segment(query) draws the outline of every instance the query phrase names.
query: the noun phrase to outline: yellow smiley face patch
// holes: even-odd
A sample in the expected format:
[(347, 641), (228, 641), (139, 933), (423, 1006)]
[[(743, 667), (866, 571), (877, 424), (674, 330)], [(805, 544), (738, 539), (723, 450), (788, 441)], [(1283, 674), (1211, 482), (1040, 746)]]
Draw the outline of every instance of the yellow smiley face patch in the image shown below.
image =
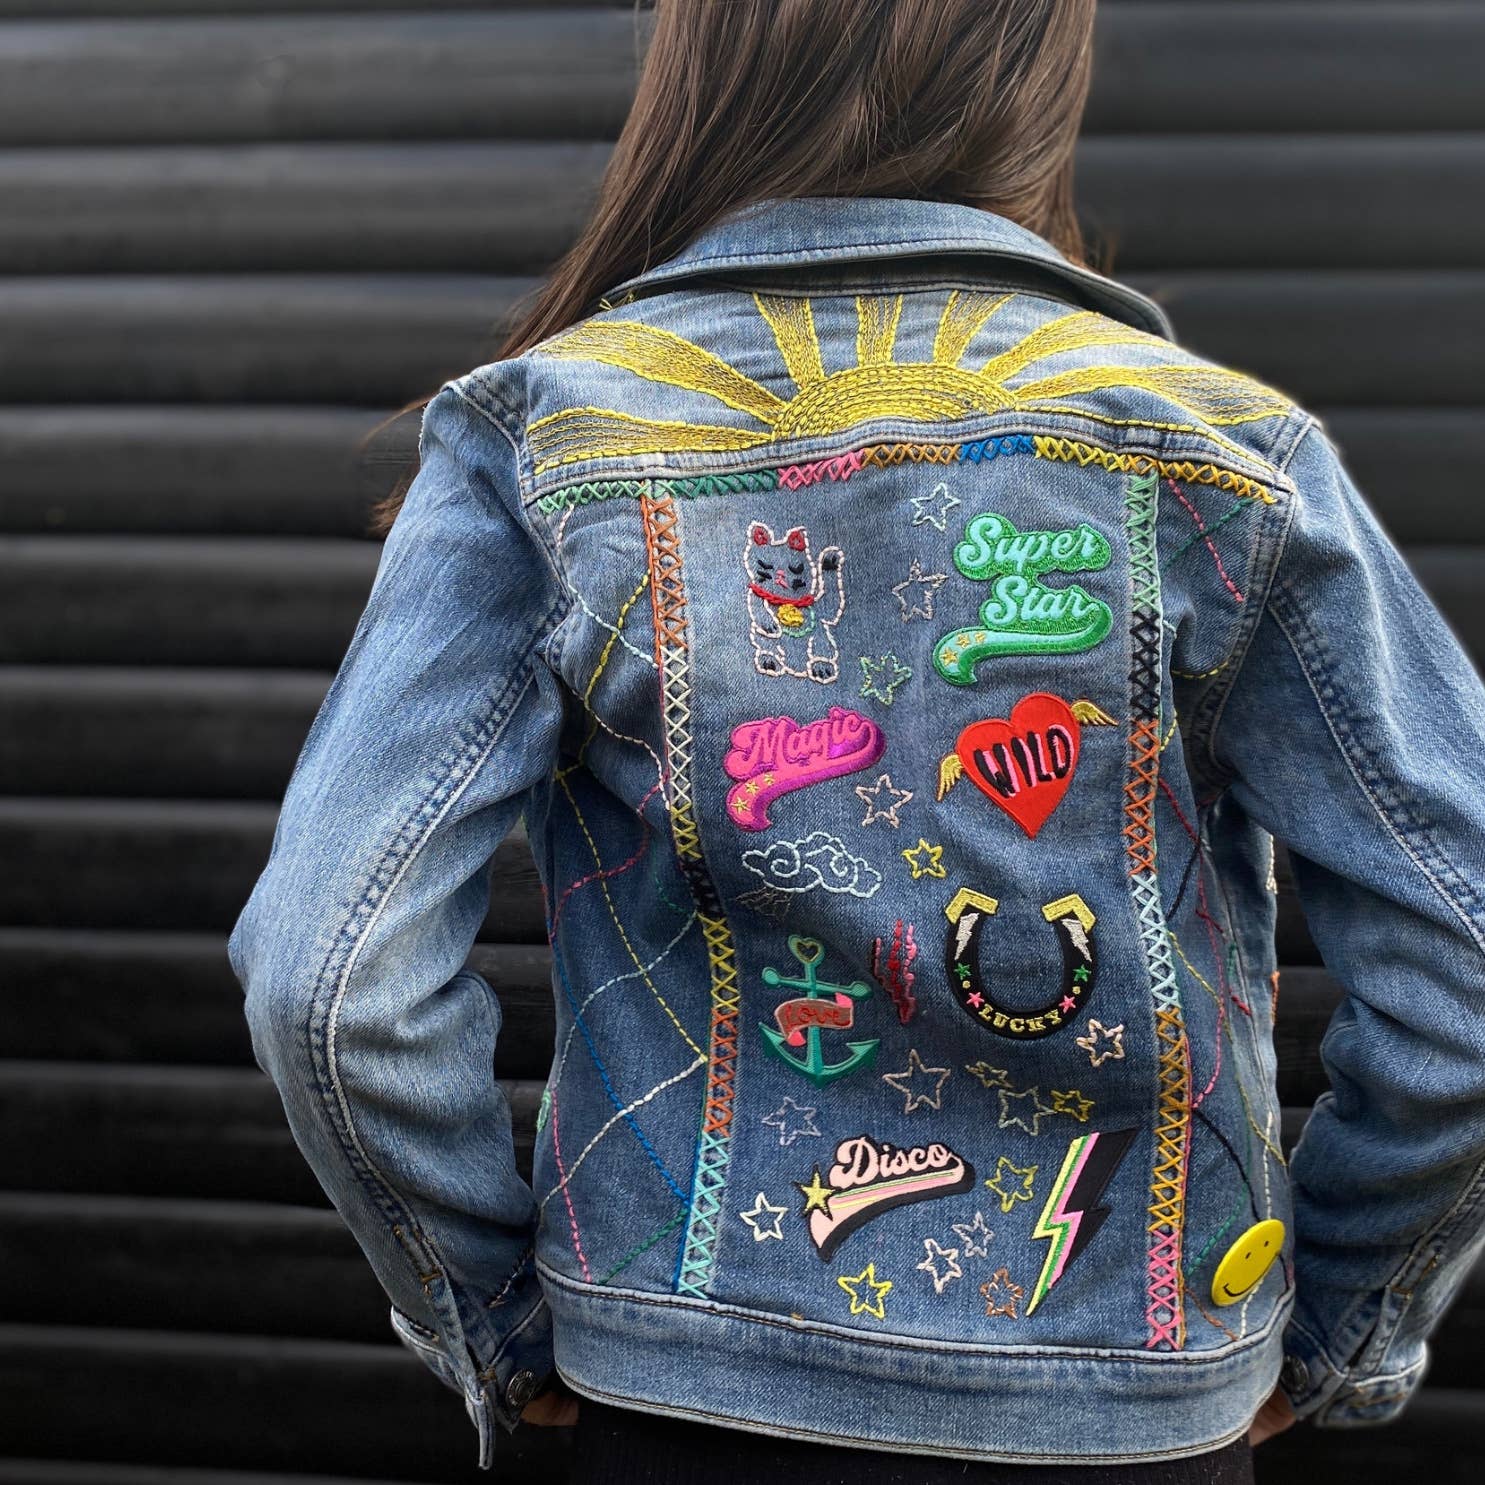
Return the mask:
[(1228, 1249), (1218, 1264), (1212, 1279), (1212, 1299), (1218, 1305), (1227, 1305), (1240, 1301), (1256, 1288), (1281, 1251), (1285, 1236), (1284, 1223), (1276, 1219), (1266, 1219), (1247, 1229)]

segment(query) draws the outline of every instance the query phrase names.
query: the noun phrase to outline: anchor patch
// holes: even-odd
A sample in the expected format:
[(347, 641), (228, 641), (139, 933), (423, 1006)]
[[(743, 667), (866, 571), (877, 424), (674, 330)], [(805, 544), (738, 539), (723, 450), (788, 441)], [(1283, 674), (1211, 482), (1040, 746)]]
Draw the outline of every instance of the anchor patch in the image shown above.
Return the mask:
[(1080, 896), (1074, 893), (1043, 906), (1042, 915), (1055, 931), (1062, 951), (1062, 977), (1056, 993), (1032, 1009), (1015, 1009), (1002, 1004), (985, 986), (979, 969), (979, 940), (982, 927), (999, 910), (997, 900), (963, 887), (946, 907), (946, 970), (948, 982), (961, 1006), (979, 1024), (996, 1033), (1019, 1041), (1044, 1037), (1070, 1024), (1091, 994), (1096, 979), (1097, 963), (1093, 929), (1097, 919)]
[[(837, 1063), (826, 1063), (821, 1043), (821, 1030), (848, 1030), (854, 1023), (854, 1002), (872, 994), (872, 987), (861, 981), (843, 985), (820, 982), (816, 973), (825, 953), (820, 941), (792, 934), (787, 941), (791, 953), (803, 969), (803, 978), (786, 977), (770, 966), (761, 970), (763, 980), (768, 986), (803, 991), (802, 995), (781, 1002), (774, 1010), (777, 1029), (759, 1021), (758, 1025), (770, 1047), (782, 1060), (821, 1087), (852, 1071), (870, 1066), (880, 1045), (879, 1038), (846, 1043), (849, 1055)], [(801, 1057), (788, 1049), (804, 1049)]]

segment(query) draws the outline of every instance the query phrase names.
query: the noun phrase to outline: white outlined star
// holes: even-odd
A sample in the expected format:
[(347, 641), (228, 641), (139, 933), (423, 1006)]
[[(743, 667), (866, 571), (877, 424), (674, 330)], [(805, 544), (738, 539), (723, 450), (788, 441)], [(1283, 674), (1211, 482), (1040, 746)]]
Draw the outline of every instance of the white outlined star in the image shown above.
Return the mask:
[[(941, 1111), (943, 1085), (952, 1073), (949, 1067), (926, 1067), (915, 1047), (909, 1050), (909, 1067), (902, 1072), (882, 1074), (883, 1080), (905, 1095), (904, 1113), (912, 1114), (920, 1105)], [(916, 1086), (919, 1078), (935, 1078), (932, 1092), (919, 1092)]]
[[(941, 1294), (949, 1281), (963, 1276), (963, 1271), (958, 1262), (959, 1250), (942, 1247), (934, 1238), (923, 1238), (926, 1255), (915, 1267), (928, 1273), (932, 1278), (936, 1294)], [(942, 1274), (937, 1265), (941, 1259), (946, 1264)]]
[(779, 1129), (779, 1145), (790, 1146), (799, 1135), (820, 1137), (821, 1131), (813, 1122), (818, 1109), (798, 1104), (792, 1097), (786, 1096), (778, 1110), (761, 1118), (760, 1123)]
[(1088, 1052), (1090, 1064), (1095, 1067), (1110, 1059), (1120, 1060), (1124, 1058), (1123, 1036), (1125, 1031), (1123, 1023), (1110, 1029), (1097, 1020), (1089, 1020), (1087, 1034), (1076, 1038), (1076, 1044)]
[(905, 623), (916, 617), (932, 620), (933, 616), (934, 600), (937, 589), (947, 578), (947, 574), (939, 573), (923, 574), (921, 560), (915, 557), (910, 561), (908, 577), (891, 588), (901, 607), (901, 618)]
[(928, 524), (941, 532), (945, 531), (948, 512), (961, 503), (958, 498), (949, 493), (946, 482), (939, 482), (928, 495), (912, 497), (914, 511), (913, 526)]
[(752, 1208), (738, 1212), (740, 1216), (753, 1231), (755, 1242), (772, 1238), (782, 1240), (781, 1220), (788, 1210), (785, 1206), (775, 1206), (768, 1201), (764, 1193), (760, 1191)]
[[(888, 773), (881, 773), (873, 785), (857, 785), (854, 791), (867, 807), (866, 814), (862, 822), (863, 826), (868, 825), (877, 820), (885, 820), (894, 828), (901, 826), (898, 811), (914, 798), (913, 791), (895, 788)], [(890, 806), (883, 808), (879, 801), (883, 791), (887, 793), (891, 801)]]
[(962, 1244), (962, 1253), (964, 1257), (988, 1257), (989, 1244), (994, 1235), (993, 1231), (988, 1225), (982, 1212), (977, 1209), (972, 1222), (951, 1224), (954, 1232)]

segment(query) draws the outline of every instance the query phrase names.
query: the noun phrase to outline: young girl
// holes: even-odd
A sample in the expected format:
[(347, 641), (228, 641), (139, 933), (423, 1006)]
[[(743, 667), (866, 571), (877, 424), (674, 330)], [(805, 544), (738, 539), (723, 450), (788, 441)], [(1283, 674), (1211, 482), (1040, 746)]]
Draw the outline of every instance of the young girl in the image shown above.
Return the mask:
[[(1156, 303), (1085, 265), (1072, 210), (1071, 161), (1088, 79), (1094, 0), (660, 0), (641, 83), (590, 223), (493, 362), (449, 383), (425, 408), (420, 470), (390, 528), (371, 597), (294, 771), (269, 860), (230, 940), (259, 1063), (277, 1082), (294, 1134), (388, 1293), (393, 1329), (464, 1400), (485, 1469), (518, 1423), (575, 1423), (575, 1479), (745, 1479), (1189, 1482), (1251, 1479), (1250, 1445), (1304, 1415), (1323, 1425), (1386, 1422), (1404, 1407), (1427, 1367), (1427, 1340), (1482, 1244), (1485, 1186), (1485, 804), (1478, 786), (1485, 694), (1455, 640), (1377, 524), (1321, 424), (1283, 392), (1183, 349)], [(1274, 1081), (1276, 841), (1342, 1001), (1322, 1046), (1331, 1083), (1286, 1162)], [(496, 852), (518, 819), (541, 882), (556, 1040), (531, 1057), (503, 1036), (500, 1070), (542, 1081), (540, 1104), (491, 1076), (510, 988), (466, 963), (477, 938), (526, 938), (528, 895)], [(523, 1139), (535, 1128), (530, 1182), (518, 1172), (512, 1108)]]

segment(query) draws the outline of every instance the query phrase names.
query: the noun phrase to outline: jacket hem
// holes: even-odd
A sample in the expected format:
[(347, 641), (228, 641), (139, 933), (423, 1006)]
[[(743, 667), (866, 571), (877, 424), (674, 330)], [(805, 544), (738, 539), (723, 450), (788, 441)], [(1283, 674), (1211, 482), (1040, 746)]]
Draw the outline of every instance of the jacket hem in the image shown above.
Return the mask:
[(1017, 1346), (993, 1347), (898, 1336), (877, 1338), (772, 1313), (579, 1283), (541, 1265), (540, 1271), (553, 1316), (555, 1369), (574, 1390), (617, 1405), (807, 1441), (1007, 1463), (1142, 1463), (1212, 1452), (1242, 1435), (1277, 1383), (1292, 1292), (1254, 1334), (1221, 1348), (1181, 1353)]

